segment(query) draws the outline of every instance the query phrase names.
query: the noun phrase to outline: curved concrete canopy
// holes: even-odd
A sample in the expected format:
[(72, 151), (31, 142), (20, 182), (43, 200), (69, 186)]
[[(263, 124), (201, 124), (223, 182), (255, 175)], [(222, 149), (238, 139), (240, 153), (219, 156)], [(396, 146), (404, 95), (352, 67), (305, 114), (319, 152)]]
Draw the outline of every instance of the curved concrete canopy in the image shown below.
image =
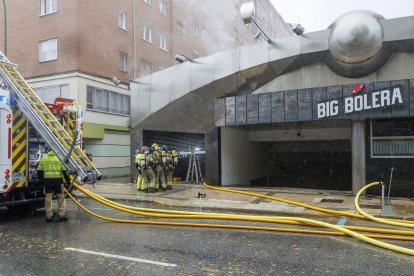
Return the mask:
[[(329, 41), (332, 29), (322, 31), (307, 33), (301, 36), (295, 36), (274, 40), (269, 44), (265, 42), (243, 47), (229, 51), (221, 52), (177, 65), (140, 78), (131, 84), (131, 123), (133, 128), (172, 131), (195, 132), (205, 132), (215, 127), (214, 116), (214, 99), (231, 95), (249, 94), (277, 77), (307, 65), (324, 62), (339, 75), (347, 76), (347, 70), (355, 70), (334, 61), (330, 52)], [(390, 52), (414, 52), (414, 16), (407, 17), (378, 21), (383, 31), (382, 42), (388, 53), (384, 58), (388, 58)], [(372, 71), (366, 72), (364, 68), (357, 67), (356, 71), (361, 76), (371, 73), (378, 69), (378, 63), (374, 64)]]

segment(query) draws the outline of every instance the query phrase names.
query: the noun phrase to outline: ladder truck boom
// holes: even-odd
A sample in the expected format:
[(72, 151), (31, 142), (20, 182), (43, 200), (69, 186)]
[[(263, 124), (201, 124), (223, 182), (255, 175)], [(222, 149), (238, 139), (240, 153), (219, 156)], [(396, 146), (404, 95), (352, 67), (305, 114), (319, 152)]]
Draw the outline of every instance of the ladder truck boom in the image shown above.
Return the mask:
[(71, 137), (66, 130), (55, 117), (49, 109), (38, 96), (16, 69), (16, 66), (10, 62), (4, 54), (0, 51), (0, 79), (2, 86), (9, 90), (17, 105), (27, 119), (57, 156), (69, 172), (74, 173), (84, 182), (93, 183), (102, 178), (102, 174), (99, 171), (89, 159), (80, 147), (75, 143), (76, 137)]

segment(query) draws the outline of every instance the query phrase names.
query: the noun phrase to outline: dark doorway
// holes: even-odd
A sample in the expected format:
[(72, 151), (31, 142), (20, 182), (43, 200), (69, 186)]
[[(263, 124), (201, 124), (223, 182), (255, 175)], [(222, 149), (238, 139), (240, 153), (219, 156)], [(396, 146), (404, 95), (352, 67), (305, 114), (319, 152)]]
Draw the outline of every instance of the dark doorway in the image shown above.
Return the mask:
[(278, 142), (268, 143), (267, 150), (263, 155), (267, 162), (268, 170), (268, 175), (265, 177), (251, 180), (251, 186), (258, 186), (291, 187), (300, 188), (338, 190), (352, 190), (351, 146), (350, 141), (317, 141), (313, 142)]
[[(144, 145), (150, 146), (154, 143), (156, 143), (160, 146), (165, 145), (169, 148), (175, 149), (179, 153), (188, 152), (192, 152), (197, 149), (201, 151), (205, 151), (205, 134), (191, 133), (180, 133), (170, 132), (156, 131), (144, 130), (143, 137)], [(174, 177), (180, 178), (184, 181), (186, 178), (189, 162), (189, 157), (184, 155), (180, 155), (178, 165), (174, 172)], [(200, 154), (200, 163), (201, 171), (204, 178), (205, 175), (205, 156)]]

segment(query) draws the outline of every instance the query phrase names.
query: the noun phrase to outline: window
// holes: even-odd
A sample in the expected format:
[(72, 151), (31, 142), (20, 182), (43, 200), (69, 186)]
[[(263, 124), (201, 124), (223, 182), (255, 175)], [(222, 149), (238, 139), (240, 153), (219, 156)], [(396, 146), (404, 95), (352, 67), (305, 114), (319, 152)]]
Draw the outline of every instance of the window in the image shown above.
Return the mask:
[(53, 39), (52, 39), (41, 41), (39, 43), (39, 62), (41, 62), (53, 60), (57, 59), (57, 39), (55, 38)]
[(141, 38), (147, 41), (152, 43), (152, 29), (150, 27), (143, 25), (141, 28)]
[(143, 2), (149, 5), (151, 5), (151, 0), (142, 0)]
[(372, 120), (370, 125), (371, 137), (371, 158), (414, 158), (414, 121), (411, 119), (400, 119), (397, 121), (393, 120), (384, 119), (380, 120)]
[(149, 62), (144, 60), (141, 60), (141, 76), (144, 76), (152, 73), (153, 69), (153, 67), (152, 63)]
[(237, 29), (233, 27), (232, 30), (232, 37), (237, 40), (238, 34), (238, 33)]
[(166, 0), (159, 0), (158, 3), (159, 12), (163, 15), (166, 16), (167, 6)]
[(197, 23), (195, 22), (193, 22), (193, 35), (198, 36), (199, 32), (199, 27)]
[(182, 34), (186, 34), (187, 31), (186, 28), (181, 22), (177, 21), (176, 27), (178, 32), (181, 32)]
[(208, 10), (205, 2), (203, 1), (201, 4), (201, 11), (206, 15), (208, 15)]
[(55, 99), (59, 97), (64, 98), (69, 98), (69, 86), (68, 84), (64, 84), (62, 85), (48, 86), (46, 87), (34, 88), (34, 90), (39, 97), (46, 103), (54, 103)]
[(126, 72), (127, 70), (127, 53), (123, 52), (120, 52), (120, 70)]
[(120, 28), (124, 30), (127, 30), (127, 12), (123, 10), (119, 10), (119, 19), (118, 17), (119, 23), (118, 21), (119, 25), (119, 29)]
[(167, 51), (167, 35), (165, 34), (160, 34), (159, 37), (159, 48), (164, 50)]
[(57, 0), (41, 0), (40, 3), (41, 12), (40, 13), (41, 15), (45, 15), (57, 12)]
[(98, 88), (97, 87), (87, 86), (87, 109), (123, 115), (130, 115), (130, 96), (126, 95), (112, 91)]
[(207, 36), (208, 34), (205, 28), (202, 28), (202, 33), (201, 31), (202, 36), (202, 40), (207, 40)]

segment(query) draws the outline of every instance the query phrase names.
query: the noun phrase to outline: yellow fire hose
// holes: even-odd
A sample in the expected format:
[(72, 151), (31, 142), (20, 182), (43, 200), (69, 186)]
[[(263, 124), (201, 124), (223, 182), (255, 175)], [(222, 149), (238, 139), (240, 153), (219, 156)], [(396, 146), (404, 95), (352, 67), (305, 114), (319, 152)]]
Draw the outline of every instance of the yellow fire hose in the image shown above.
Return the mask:
[[(222, 216), (225, 218), (231, 214), (219, 213), (193, 212), (187, 211), (180, 211), (160, 209), (143, 208), (139, 207), (134, 207), (118, 203), (107, 199), (103, 197), (88, 190), (81, 188), (83, 189), (79, 190), (88, 196), (93, 196), (111, 204), (131, 210), (151, 212), (165, 213), (170, 214), (193, 215), (213, 215)], [(414, 231), (395, 230), (391, 229), (373, 228), (368, 227), (348, 226), (342, 226), (345, 228), (350, 230), (357, 231), (376, 233), (388, 234), (399, 235), (414, 236)], [(306, 224), (294, 221), (284, 220), (275, 219), (275, 217), (263, 216), (248, 216), (251, 218), (256, 218), (260, 219), (265, 218), (273, 219), (272, 222), (284, 224), (302, 225)], [(315, 225), (307, 225), (305, 226), (310, 226), (315, 227)], [(242, 218), (246, 216), (241, 215)], [(232, 216), (237, 216), (236, 214)]]
[[(116, 219), (100, 215), (93, 212), (88, 209), (81, 204), (69, 193), (68, 195), (77, 206), (89, 214), (98, 218), (109, 221), (121, 223), (139, 224), (148, 225), (168, 226), (189, 227), (213, 228), (234, 229), (244, 230), (263, 231), (284, 232), (297, 233), (308, 234), (325, 235), (348, 236), (347, 234), (340, 232), (330, 232), (324, 231), (304, 230), (299, 229), (277, 228), (270, 227), (250, 226), (232, 225), (216, 224), (209, 224), (189, 223), (158, 221), (132, 220), (120, 219)], [(406, 237), (391, 236), (381, 235), (365, 235), (368, 237), (382, 239), (386, 239), (406, 241), (414, 241), (414, 238)]]
[(384, 219), (374, 217), (374, 216), (368, 214), (361, 209), (359, 205), (359, 198), (362, 193), (367, 189), (373, 186), (381, 184), (378, 182), (374, 182), (363, 187), (357, 194), (354, 201), (355, 202), (355, 206), (359, 213), (363, 215), (365, 217), (369, 219), (380, 223), (397, 226), (403, 227), (414, 228), (414, 224), (407, 223), (403, 223)]
[[(355, 214), (347, 212), (332, 210), (302, 203), (285, 199), (255, 193), (236, 190), (211, 186), (204, 182), (204, 186), (210, 189), (227, 192), (234, 193), (242, 194), (252, 196), (264, 198), (276, 201), (287, 203), (293, 205), (300, 206), (309, 209), (325, 213), (339, 215), (344, 216), (361, 219), (366, 219), (368, 218), (360, 214)], [(387, 219), (387, 221), (401, 222), (414, 224), (414, 221), (399, 220), (393, 219)], [(378, 182), (374, 182), (370, 184), (381, 184)]]
[[(374, 245), (391, 250), (402, 253), (414, 256), (414, 250), (409, 249), (379, 241), (369, 237), (344, 228), (340, 226), (334, 225), (320, 221), (302, 218), (288, 217), (279, 217), (279, 219), (284, 220), (290, 220), (295, 221), (302, 222), (306, 224), (312, 224), (336, 230), (343, 233), (361, 240)], [(144, 221), (115, 219), (99, 215), (94, 213), (90, 211), (74, 199), (72, 195), (68, 193), (71, 199), (83, 210), (99, 218), (116, 222), (159, 225), (181, 226), (222, 228), (239, 229), (259, 230), (276, 231), (287, 231), (287, 229), (283, 229), (273, 228), (275, 230), (270, 230), (270, 228), (264, 227), (239, 226), (229, 225), (223, 225), (199, 224), (188, 223), (166, 222)], [(126, 209), (115, 206), (115, 209)], [(159, 217), (157, 214), (152, 214), (152, 216)], [(76, 189), (79, 185), (74, 184)], [(294, 231), (299, 231), (294, 229), (290, 229)], [(132, 212), (130, 209), (128, 213)], [(304, 233), (302, 229), (300, 232)], [(109, 205), (107, 202), (105, 205)], [(94, 199), (97, 200), (96, 196)]]
[[(365, 235), (360, 234), (340, 226), (334, 225), (327, 223), (309, 219), (290, 217), (278, 217), (279, 220), (290, 220), (307, 224), (316, 225), (333, 229), (371, 244), (405, 254), (414, 255), (414, 250), (409, 249), (378, 241)], [(123, 220), (108, 218), (100, 215), (94, 214), (81, 205), (70, 195), (71, 199), (81, 208), (91, 214), (103, 219), (120, 222), (140, 223), (141, 224), (145, 223), (148, 224), (184, 226), (204, 227), (203, 224), (181, 223), (175, 223), (167, 222), (169, 223), (158, 222), (158, 223), (151, 221), (149, 222), (145, 221)], [(134, 211), (111, 204), (100, 199), (92, 194), (88, 194), (91, 198), (99, 202), (115, 209), (130, 213), (155, 217), (168, 217), (162, 214), (149, 214), (145, 212)], [(227, 225), (227, 226), (219, 228), (235, 228), (242, 229), (250, 226), (236, 227)], [(205, 218), (209, 218), (223, 219), (223, 216), (207, 216), (206, 214)], [(76, 188), (83, 192), (85, 189), (74, 183), (75, 188)], [(232, 217), (226, 219), (235, 220), (244, 220), (244, 218), (236, 218)], [(260, 222), (272, 222), (272, 220), (265, 219), (261, 219)], [(185, 218), (195, 218), (198, 216), (186, 215)], [(168, 215), (171, 217), (168, 218), (178, 218), (178, 215)], [(261, 227), (256, 227), (255, 231)], [(246, 218), (246, 220), (251, 221), (250, 219)], [(212, 226), (204, 226), (208, 228)], [(301, 230), (302, 234), (304, 230)]]
[(228, 220), (243, 221), (264, 222), (269, 223), (278, 222), (284, 219), (276, 218), (257, 217), (251, 218), (253, 217), (238, 215), (222, 214), (216, 215), (218, 214), (206, 213), (201, 215), (196, 213), (192, 214), (185, 215), (179, 214), (169, 214), (148, 212), (135, 210), (131, 210), (130, 208), (125, 208), (105, 201), (99, 198), (91, 192), (84, 189), (78, 185), (74, 183), (73, 186), (80, 191), (96, 201), (102, 204), (117, 210), (132, 214), (150, 217), (165, 218), (198, 219), (209, 219)]
[[(251, 221), (255, 222), (278, 223), (302, 225), (304, 223), (283, 220), (277, 217), (256, 216), (234, 215), (230, 214), (208, 213), (174, 211), (151, 209), (149, 210), (153, 211), (149, 213), (147, 208), (137, 208), (115, 203), (97, 195), (75, 184), (74, 184), (77, 189), (86, 195), (99, 202), (100, 203), (112, 208), (125, 212), (138, 215), (154, 217), (171, 218), (194, 219), (209, 219), (230, 220)], [(403, 235), (414, 235), (413, 232), (384, 229), (370, 228), (346, 226), (346, 228), (355, 228), (353, 229), (366, 232), (387, 233)], [(172, 213), (172, 215), (168, 215), (165, 213)], [(161, 213), (151, 213), (156, 211)]]

